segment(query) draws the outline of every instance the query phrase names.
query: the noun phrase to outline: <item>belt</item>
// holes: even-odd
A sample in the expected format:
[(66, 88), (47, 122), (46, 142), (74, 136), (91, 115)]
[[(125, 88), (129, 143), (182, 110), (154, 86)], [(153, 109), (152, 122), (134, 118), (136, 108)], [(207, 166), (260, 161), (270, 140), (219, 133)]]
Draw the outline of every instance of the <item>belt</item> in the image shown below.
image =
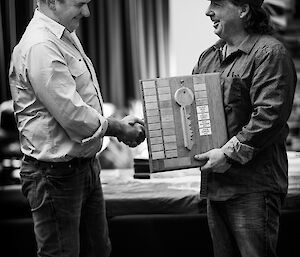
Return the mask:
[(76, 157), (70, 160), (71, 161), (61, 162), (53, 162), (41, 161), (34, 158), (30, 156), (24, 155), (24, 156), (23, 160), (26, 162), (30, 162), (37, 166), (43, 167), (58, 168), (72, 168), (77, 167), (91, 161), (92, 158), (78, 158)]

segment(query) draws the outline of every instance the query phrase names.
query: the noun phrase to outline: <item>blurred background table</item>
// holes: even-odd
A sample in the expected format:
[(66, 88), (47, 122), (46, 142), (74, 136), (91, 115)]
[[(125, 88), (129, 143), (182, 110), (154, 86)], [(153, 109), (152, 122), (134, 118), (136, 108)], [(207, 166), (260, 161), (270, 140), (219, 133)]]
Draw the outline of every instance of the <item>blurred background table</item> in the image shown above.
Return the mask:
[[(104, 169), (100, 173), (106, 204), (110, 235), (113, 247), (112, 257), (172, 257), (187, 256), (191, 257), (212, 256), (212, 249), (205, 211), (207, 203), (199, 198), (200, 180), (200, 169), (189, 169), (150, 174), (150, 179), (134, 179), (134, 169)], [(20, 184), (0, 186), (0, 240), (1, 244), (0, 255), (7, 251), (10, 257), (29, 256), (35, 256), (35, 243), (30, 209), (25, 198), (22, 196)], [(289, 192), (282, 213), (278, 248), (279, 256), (296, 257), (299, 252), (298, 241), (300, 234), (300, 153), (296, 152), (289, 152)]]

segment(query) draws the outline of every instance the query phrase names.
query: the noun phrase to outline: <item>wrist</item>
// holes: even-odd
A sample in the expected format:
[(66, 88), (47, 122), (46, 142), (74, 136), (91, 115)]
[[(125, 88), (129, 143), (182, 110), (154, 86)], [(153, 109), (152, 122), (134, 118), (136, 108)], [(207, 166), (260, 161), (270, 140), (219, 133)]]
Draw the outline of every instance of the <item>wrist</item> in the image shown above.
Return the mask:
[(227, 154), (223, 153), (226, 161), (228, 164), (232, 165), (237, 163), (238, 162), (228, 156)]
[(122, 124), (119, 120), (112, 118), (108, 118), (107, 121), (108, 121), (108, 125), (107, 130), (105, 135), (108, 136), (112, 136), (117, 137), (121, 135), (122, 131)]

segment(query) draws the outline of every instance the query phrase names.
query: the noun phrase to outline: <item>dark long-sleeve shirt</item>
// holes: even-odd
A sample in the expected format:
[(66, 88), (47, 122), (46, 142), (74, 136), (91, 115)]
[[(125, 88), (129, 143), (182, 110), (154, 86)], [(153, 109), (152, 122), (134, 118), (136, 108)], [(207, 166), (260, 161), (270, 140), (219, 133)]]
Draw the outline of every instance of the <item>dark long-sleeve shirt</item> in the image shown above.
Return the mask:
[(234, 52), (224, 59), (221, 51), (226, 42), (221, 40), (202, 53), (193, 71), (194, 74), (201, 73), (220, 72), (221, 76), (224, 103), (227, 125), (227, 131), (230, 139), (222, 148), (224, 152), (238, 163), (222, 174), (210, 173), (208, 179), (208, 197), (217, 200), (227, 199), (236, 195), (250, 192), (267, 191), (282, 193), (287, 193), (288, 177), (287, 173), (288, 168), (285, 144), (285, 140), (288, 134), (288, 128), (287, 121), (291, 112), (297, 77), (293, 62), (288, 52), (282, 44), (272, 36), (266, 35), (249, 35)]

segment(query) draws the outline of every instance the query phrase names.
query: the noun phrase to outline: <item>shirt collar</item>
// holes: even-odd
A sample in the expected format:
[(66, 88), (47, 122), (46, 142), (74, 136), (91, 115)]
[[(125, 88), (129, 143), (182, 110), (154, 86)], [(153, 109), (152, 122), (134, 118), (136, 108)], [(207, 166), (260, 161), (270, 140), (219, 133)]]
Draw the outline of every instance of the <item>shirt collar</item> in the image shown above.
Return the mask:
[(40, 20), (45, 23), (45, 27), (49, 29), (56, 37), (61, 38), (65, 30), (65, 27), (54, 20), (50, 18), (41, 12), (37, 9), (36, 9), (34, 13), (34, 14), (33, 18), (39, 20)]
[(221, 50), (219, 49), (223, 48), (223, 46), (227, 43), (222, 39), (218, 40), (212, 47), (216, 50)]
[[(253, 35), (249, 34), (245, 39), (237, 48), (237, 50), (241, 51), (247, 54), (249, 54), (251, 50), (258, 40), (259, 39), (259, 35)], [(213, 46), (213, 48), (217, 50), (217, 49), (221, 49), (226, 44), (225, 40), (221, 39), (220, 38)]]
[(258, 40), (259, 39), (259, 35), (253, 35), (249, 34), (245, 40), (239, 45), (238, 50), (239, 50), (247, 54), (249, 54), (252, 49)]

